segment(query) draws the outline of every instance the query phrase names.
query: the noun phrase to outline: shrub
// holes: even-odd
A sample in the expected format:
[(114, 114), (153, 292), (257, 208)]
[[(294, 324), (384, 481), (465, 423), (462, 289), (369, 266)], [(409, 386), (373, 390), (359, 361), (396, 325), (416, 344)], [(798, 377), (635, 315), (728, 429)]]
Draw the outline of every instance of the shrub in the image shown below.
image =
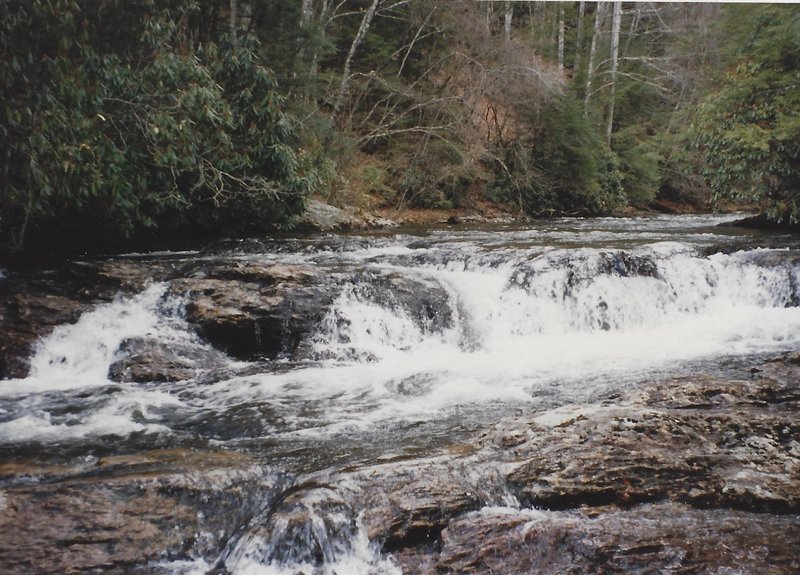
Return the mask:
[(256, 43), (244, 42), (237, 47), (209, 42), (192, 50), (181, 27), (193, 4), (158, 10), (149, 3), (134, 3), (130, 9), (140, 11), (140, 35), (126, 34), (129, 44), (115, 42), (112, 31), (105, 30), (102, 7), (63, 0), (10, 2), (0, 29), (0, 47), (12, 65), (0, 68), (0, 96), (6, 104), (0, 118), (4, 194), (0, 208), (1, 239), (14, 250), (62, 252), (107, 249), (142, 235), (147, 229), (160, 234), (205, 234), (236, 233), (273, 226), (286, 227), (304, 207), (304, 197), (314, 183), (313, 173), (302, 174), (289, 122), (271, 72), (258, 61)]

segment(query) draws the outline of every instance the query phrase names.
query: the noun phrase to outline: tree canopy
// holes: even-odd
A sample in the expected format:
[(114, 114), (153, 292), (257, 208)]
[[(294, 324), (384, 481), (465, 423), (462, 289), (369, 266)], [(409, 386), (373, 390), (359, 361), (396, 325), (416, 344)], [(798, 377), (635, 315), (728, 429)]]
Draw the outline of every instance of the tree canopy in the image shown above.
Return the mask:
[(202, 233), (222, 229), (234, 233), (261, 227), (264, 222), (285, 226), (304, 206), (304, 198), (314, 183), (312, 175), (304, 174), (274, 75), (259, 60), (257, 39), (249, 36), (234, 46), (228, 38), (194, 44), (192, 20), (199, 15), (196, 3), (118, 2), (31, 1), (6, 3), (0, 38), (0, 48), (8, 65), (0, 68), (0, 87), (4, 104), (0, 126), (3, 141), (2, 162), (4, 192), (1, 209), (4, 239), (19, 248), (24, 241), (79, 251), (103, 242), (133, 237), (151, 229), (160, 232)]
[(798, 221), (800, 9), (796, 6), (579, 2), (499, 2), (464, 0), (108, 0), (8, 0), (0, 4), (0, 98), (0, 161), (3, 191), (0, 200), (0, 241), (5, 251), (64, 252), (114, 248), (147, 236), (240, 234), (291, 227), (310, 193), (361, 207), (468, 207), (490, 200), (534, 216), (611, 213), (627, 205), (648, 205), (654, 201), (703, 203), (710, 185), (714, 199), (763, 204), (772, 219)]

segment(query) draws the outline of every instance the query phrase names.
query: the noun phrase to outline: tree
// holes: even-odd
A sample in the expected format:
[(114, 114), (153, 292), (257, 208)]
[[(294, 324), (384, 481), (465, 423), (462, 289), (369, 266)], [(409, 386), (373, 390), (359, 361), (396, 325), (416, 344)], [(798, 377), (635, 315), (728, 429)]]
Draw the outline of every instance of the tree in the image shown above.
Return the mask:
[(128, 5), (139, 27), (118, 27), (119, 11), (106, 12), (94, 3), (79, 4), (68, 0), (9, 2), (0, 27), (0, 51), (11, 65), (0, 67), (0, 96), (5, 104), (0, 115), (0, 163), (4, 192), (0, 202), (0, 236), (12, 250), (88, 250), (113, 246), (149, 231), (159, 233), (233, 233), (289, 224), (304, 208), (304, 198), (313, 184), (313, 173), (304, 175), (275, 79), (256, 54), (258, 46), (253, 38), (239, 38), (238, 49), (223, 41), (193, 47), (195, 6), (177, 1), (157, 10), (149, 3)]
[(772, 221), (796, 224), (800, 221), (800, 13), (795, 6), (770, 6), (754, 7), (755, 13), (742, 20), (742, 8), (729, 8), (725, 24), (730, 44), (733, 67), (726, 73), (721, 87), (706, 98), (695, 128), (698, 144), (704, 152), (707, 165), (706, 174), (716, 201), (727, 200), (762, 203), (766, 216)]
[(610, 58), (611, 62), (609, 106), (606, 131), (606, 141), (609, 146), (611, 143), (611, 137), (613, 124), (618, 61), (619, 39), (621, 19), (621, 8), (622, 4), (619, 0), (613, 3), (612, 27), (611, 46), (611, 53)]
[(588, 58), (586, 85), (584, 99), (584, 116), (588, 115), (588, 109), (590, 100), (592, 93), (592, 85), (595, 69), (595, 60), (597, 48), (599, 42), (603, 24), (605, 17), (606, 3), (602, 2), (598, 2), (596, 9), (594, 27), (590, 50)]
[(364, 13), (358, 30), (352, 42), (344, 64), (344, 68), (339, 89), (335, 99), (334, 108), (334, 115), (338, 113), (348, 90), (350, 79), (352, 62), (356, 52), (365, 38), (368, 32), (373, 19), (382, 0), (373, 0)]

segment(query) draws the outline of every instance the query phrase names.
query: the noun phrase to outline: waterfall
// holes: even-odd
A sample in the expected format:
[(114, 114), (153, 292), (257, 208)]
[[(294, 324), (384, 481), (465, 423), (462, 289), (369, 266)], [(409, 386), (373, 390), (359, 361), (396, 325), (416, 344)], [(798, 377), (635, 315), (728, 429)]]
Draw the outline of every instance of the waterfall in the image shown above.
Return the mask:
[[(629, 251), (589, 249), (553, 250), (534, 256), (507, 255), (499, 264), (495, 254), (424, 263), (415, 267), (387, 263), (392, 272), (418, 276), (448, 292), (447, 309), (440, 310), (454, 319), (451, 324), (438, 331), (416, 319), (409, 308), (378, 300), (361, 284), (346, 287), (326, 317), (315, 343), (319, 356), (348, 361), (411, 361), (426, 369), (457, 370), (466, 364), (468, 372), (533, 373), (543, 369), (568, 372), (585, 363), (594, 372), (604, 364), (637, 369), (668, 362), (726, 354), (748, 354), (780, 348), (798, 342), (800, 322), (798, 283), (800, 268), (789, 260), (766, 264), (777, 252), (770, 250), (743, 251), (704, 257), (681, 244), (659, 244)], [(425, 294), (419, 294), (419, 306), (425, 303)]]
[[(0, 444), (24, 441), (55, 441), (105, 435), (127, 435), (138, 432), (164, 432), (170, 430), (158, 422), (159, 418), (154, 412), (162, 408), (179, 406), (181, 402), (167, 391), (132, 385), (112, 385), (108, 378), (109, 368), (122, 342), (128, 338), (147, 336), (168, 342), (196, 340), (181, 317), (182, 301), (166, 294), (168, 284), (158, 283), (133, 296), (119, 296), (112, 301), (83, 314), (76, 323), (59, 326), (39, 342), (30, 361), (30, 375), (26, 379), (3, 381), (0, 387), (0, 400), (6, 400), (11, 409), (0, 409)], [(76, 392), (80, 397), (58, 398), (57, 393)], [(117, 393), (104, 393), (106, 387), (117, 388)]]

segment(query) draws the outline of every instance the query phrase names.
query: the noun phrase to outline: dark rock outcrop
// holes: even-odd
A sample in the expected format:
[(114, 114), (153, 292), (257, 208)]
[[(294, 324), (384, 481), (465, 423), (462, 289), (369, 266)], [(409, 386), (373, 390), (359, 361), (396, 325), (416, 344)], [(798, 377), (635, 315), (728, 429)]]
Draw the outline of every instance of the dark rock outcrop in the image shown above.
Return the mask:
[(224, 354), (199, 342), (165, 342), (145, 337), (136, 337), (123, 341), (117, 353), (118, 359), (109, 367), (109, 380), (121, 382), (156, 382), (179, 381), (194, 378), (199, 372), (222, 367), (228, 362)]
[(217, 348), (234, 357), (242, 359), (293, 357), (304, 339), (309, 336), (333, 300), (334, 291), (330, 283), (323, 283), (324, 275), (311, 267), (263, 266), (243, 264), (238, 266), (223, 266), (210, 269), (205, 277), (182, 278), (173, 282), (171, 290), (186, 296), (186, 320), (196, 327), (199, 335)]

